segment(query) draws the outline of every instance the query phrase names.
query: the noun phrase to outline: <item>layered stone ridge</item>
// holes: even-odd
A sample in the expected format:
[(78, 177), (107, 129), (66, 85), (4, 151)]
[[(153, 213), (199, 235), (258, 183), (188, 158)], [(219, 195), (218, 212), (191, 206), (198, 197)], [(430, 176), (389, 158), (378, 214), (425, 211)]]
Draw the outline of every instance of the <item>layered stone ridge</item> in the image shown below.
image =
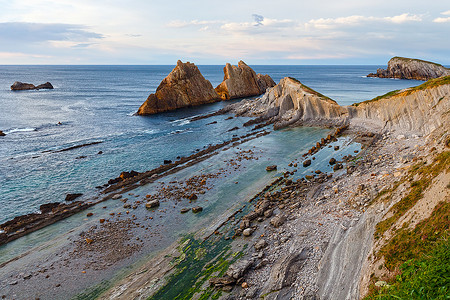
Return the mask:
[(387, 78), (406, 79), (410, 79), (426, 81), (427, 80), (444, 76), (450, 75), (450, 69), (446, 68), (439, 64), (423, 60), (400, 57), (394, 57), (389, 60), (387, 69), (377, 69), (377, 73), (371, 73), (366, 76), (371, 77)]
[(154, 94), (151, 94), (138, 110), (138, 115), (149, 115), (168, 111), (180, 108), (216, 102), (221, 100), (210, 82), (205, 79), (195, 64), (188, 62), (184, 63), (178, 59), (177, 66), (171, 72), (160, 84)]

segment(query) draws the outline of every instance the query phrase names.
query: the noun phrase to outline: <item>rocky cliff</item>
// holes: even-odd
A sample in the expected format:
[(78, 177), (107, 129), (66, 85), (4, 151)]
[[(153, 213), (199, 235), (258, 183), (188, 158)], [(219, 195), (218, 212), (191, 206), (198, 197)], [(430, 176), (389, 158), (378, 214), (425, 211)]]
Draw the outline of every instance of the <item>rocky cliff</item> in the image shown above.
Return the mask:
[(353, 123), (366, 120), (371, 120), (380, 127), (386, 130), (400, 129), (421, 134), (429, 134), (435, 129), (441, 126), (445, 115), (450, 111), (450, 76), (447, 76), (431, 80), (417, 87), (392, 92), (380, 97), (355, 105), (356, 110), (351, 110), (353, 119)]
[(269, 90), (260, 98), (256, 100), (245, 100), (230, 106), (231, 111), (238, 115), (258, 117), (253, 123), (257, 123), (272, 120), (275, 128), (281, 128), (296, 123), (315, 125), (335, 125), (352, 124), (356, 126), (369, 126), (384, 130), (392, 130), (399, 129), (420, 134), (427, 134), (442, 125), (443, 115), (450, 110), (450, 75), (431, 80), (417, 87), (392, 92), (374, 99), (350, 106), (340, 106), (333, 100), (309, 88), (293, 78), (283, 78), (279, 84)]
[(422, 60), (399, 57), (395, 57), (390, 59), (388, 63), (388, 67), (386, 70), (382, 69), (378, 69), (376, 73), (370, 73), (367, 77), (391, 78), (404, 79), (427, 80), (444, 76), (450, 75), (450, 69), (448, 69), (439, 64)]
[(195, 64), (189, 62), (184, 63), (179, 60), (176, 67), (170, 73), (160, 84), (154, 94), (151, 94), (138, 110), (138, 115), (148, 115), (173, 110), (179, 108), (211, 103), (221, 100), (210, 82), (204, 78)]
[(254, 70), (247, 65), (243, 61), (239, 61), (238, 66), (232, 66), (228, 62), (224, 68), (224, 79), (222, 83), (216, 87), (216, 91), (223, 100), (233, 99), (259, 95), (265, 93), (267, 88), (275, 86), (275, 82), (271, 79), (269, 75), (256, 74)]

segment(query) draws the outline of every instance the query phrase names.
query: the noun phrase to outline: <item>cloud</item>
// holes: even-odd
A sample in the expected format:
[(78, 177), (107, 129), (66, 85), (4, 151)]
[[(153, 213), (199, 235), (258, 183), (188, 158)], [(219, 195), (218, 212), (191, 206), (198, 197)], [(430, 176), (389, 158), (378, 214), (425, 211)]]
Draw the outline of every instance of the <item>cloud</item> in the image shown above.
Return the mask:
[[(438, 17), (433, 20), (433, 22), (438, 23), (445, 23), (450, 22), (450, 17)], [(441, 13), (443, 15), (450, 15), (450, 10), (446, 11)]]
[(264, 16), (256, 14), (253, 14), (252, 17), (253, 17), (256, 24), (253, 26), (259, 26), (263, 25), (264, 17)]
[(193, 26), (199, 26), (204, 27), (208, 25), (211, 25), (220, 23), (224, 23), (224, 21), (213, 20), (209, 21), (201, 21), (197, 20), (187, 21), (174, 20), (174, 21), (169, 22), (166, 26), (170, 28), (183, 28)]
[(26, 43), (30, 43), (50, 41), (74, 41), (81, 42), (93, 39), (103, 39), (104, 35), (94, 32), (88, 31), (86, 26), (70, 24), (44, 23), (13, 22), (12, 22), (0, 23), (0, 39), (9, 42), (18, 41)]
[(418, 15), (412, 15), (408, 13), (405, 13), (400, 15), (392, 17), (388, 17), (384, 18), (384, 19), (393, 23), (399, 24), (407, 22), (418, 22), (422, 21), (422, 17)]

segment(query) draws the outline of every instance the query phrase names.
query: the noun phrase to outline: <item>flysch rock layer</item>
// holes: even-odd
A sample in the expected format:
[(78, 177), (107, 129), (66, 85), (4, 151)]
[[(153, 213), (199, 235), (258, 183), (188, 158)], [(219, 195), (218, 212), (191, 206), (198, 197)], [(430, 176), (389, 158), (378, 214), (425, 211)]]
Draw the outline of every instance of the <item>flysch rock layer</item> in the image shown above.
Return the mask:
[(160, 84), (154, 94), (151, 94), (138, 110), (138, 115), (149, 115), (168, 111), (180, 108), (216, 102), (221, 100), (210, 82), (204, 78), (195, 64), (188, 62), (184, 63), (178, 60), (177, 65), (165, 79)]
[(394, 57), (389, 60), (387, 69), (377, 69), (377, 73), (369, 73), (368, 77), (390, 78), (405, 79), (410, 79), (421, 80), (425, 81), (431, 79), (440, 77), (450, 75), (450, 69), (443, 67), (442, 65), (431, 62), (415, 59), (400, 57)]
[(281, 80), (279, 84), (267, 91), (265, 95), (255, 100), (247, 100), (231, 105), (231, 110), (238, 115), (258, 117), (258, 122), (271, 120), (276, 129), (288, 126), (295, 123), (313, 125), (357, 125), (375, 127), (382, 130), (393, 130), (397, 129), (426, 134), (441, 126), (442, 114), (450, 109), (450, 76), (435, 79), (416, 88), (406, 89), (385, 97), (351, 106), (341, 106), (334, 101), (307, 87), (297, 80), (287, 77)]
[(275, 86), (275, 83), (269, 75), (256, 74), (254, 70), (247, 65), (243, 61), (239, 61), (238, 66), (232, 66), (228, 62), (224, 68), (224, 79), (222, 83), (216, 87), (216, 91), (223, 100), (255, 96), (265, 93), (267, 88)]

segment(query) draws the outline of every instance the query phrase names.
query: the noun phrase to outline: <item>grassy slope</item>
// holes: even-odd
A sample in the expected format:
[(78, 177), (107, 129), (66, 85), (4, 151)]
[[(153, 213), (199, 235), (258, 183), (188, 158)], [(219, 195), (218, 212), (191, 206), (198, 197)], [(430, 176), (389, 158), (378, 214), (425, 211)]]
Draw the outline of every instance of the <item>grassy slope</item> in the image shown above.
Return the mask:
[(419, 91), (433, 88), (444, 85), (450, 84), (450, 74), (449, 76), (445, 76), (434, 79), (431, 79), (422, 84), (418, 86), (409, 88), (404, 90), (398, 90), (392, 91), (380, 96), (374, 98), (370, 100), (363, 101), (363, 102), (351, 104), (354, 106), (357, 106), (363, 103), (368, 103), (377, 101), (383, 99), (385, 99), (398, 96), (401, 97), (407, 96), (415, 92)]

